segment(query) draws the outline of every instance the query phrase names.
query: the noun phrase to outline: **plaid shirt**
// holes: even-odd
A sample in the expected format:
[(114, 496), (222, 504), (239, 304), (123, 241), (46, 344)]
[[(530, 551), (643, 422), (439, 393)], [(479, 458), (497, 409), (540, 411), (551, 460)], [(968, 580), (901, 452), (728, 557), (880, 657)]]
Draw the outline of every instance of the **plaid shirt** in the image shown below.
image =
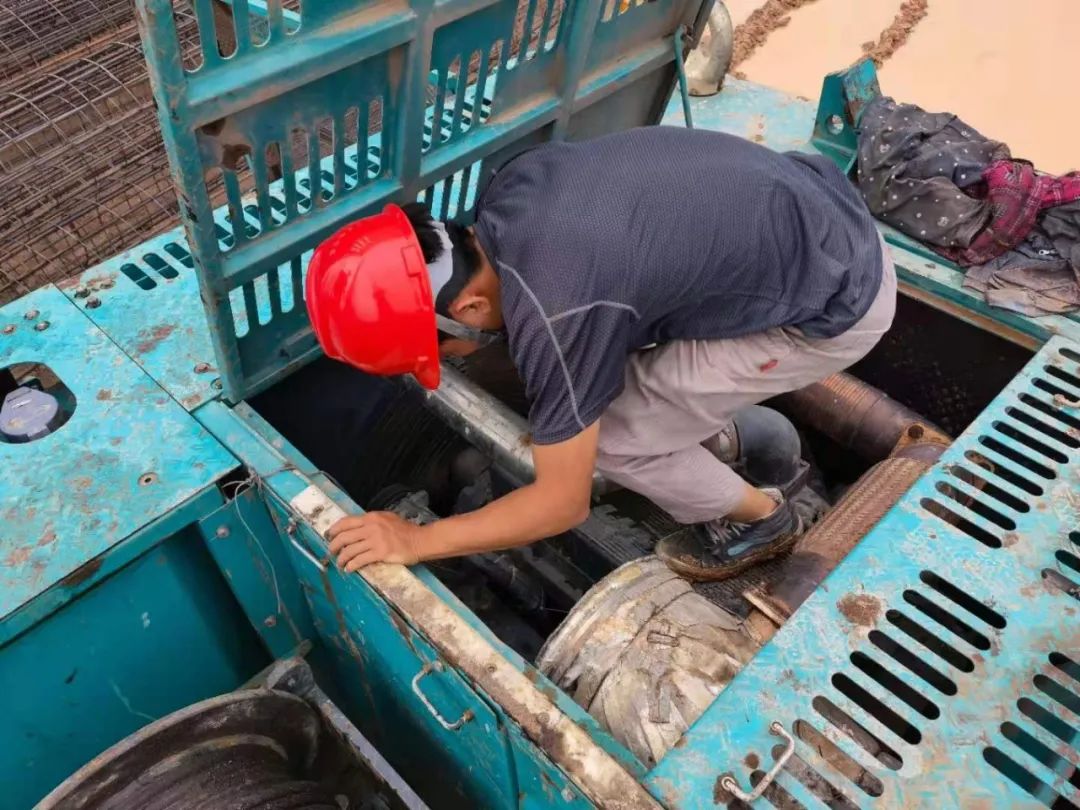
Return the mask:
[(1080, 173), (1075, 172), (1059, 177), (1037, 173), (1030, 162), (1016, 160), (997, 160), (989, 165), (982, 175), (985, 191), (977, 196), (990, 202), (990, 221), (975, 237), (967, 248), (934, 248), (941, 254), (963, 266), (981, 265), (1017, 247), (1028, 235), (1034, 227), (1039, 213), (1044, 209), (1080, 199)]

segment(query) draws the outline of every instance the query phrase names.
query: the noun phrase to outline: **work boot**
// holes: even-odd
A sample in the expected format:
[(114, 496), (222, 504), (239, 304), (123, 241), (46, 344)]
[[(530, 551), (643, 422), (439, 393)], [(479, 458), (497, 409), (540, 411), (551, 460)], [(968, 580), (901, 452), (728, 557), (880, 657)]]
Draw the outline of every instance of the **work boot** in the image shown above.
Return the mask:
[(778, 489), (763, 489), (777, 504), (776, 509), (765, 518), (749, 523), (740, 523), (724, 519), (719, 519), (691, 526), (682, 531), (664, 538), (656, 544), (655, 552), (673, 571), (688, 579), (696, 581), (717, 581), (731, 578), (752, 566), (781, 554), (792, 547), (803, 529), (801, 520)]

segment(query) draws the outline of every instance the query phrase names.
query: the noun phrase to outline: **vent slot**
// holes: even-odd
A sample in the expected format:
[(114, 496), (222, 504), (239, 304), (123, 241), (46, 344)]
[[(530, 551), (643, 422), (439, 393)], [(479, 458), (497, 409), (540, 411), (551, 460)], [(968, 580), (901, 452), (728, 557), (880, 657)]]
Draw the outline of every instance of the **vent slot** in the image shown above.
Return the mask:
[(996, 464), (985, 456), (973, 450), (968, 450), (965, 454), (965, 458), (1004, 481), (1036, 498), (1044, 493), (1042, 488), (1004, 465)]
[(880, 797), (884, 791), (884, 785), (877, 777), (849, 756), (808, 722), (797, 719), (793, 728), (796, 737), (811, 746), (819, 758), (824, 761), (870, 797)]
[(177, 243), (171, 242), (165, 244), (163, 250), (186, 267), (193, 268), (194, 264), (191, 254)]
[[(774, 782), (763, 791), (763, 797), (778, 810), (807, 810), (805, 806), (794, 797), (778, 783)], [(751, 773), (750, 778), (751, 786), (756, 787), (765, 777), (766, 771), (756, 770)], [(753, 810), (750, 806), (738, 800), (734, 800), (728, 806), (734, 810)]]
[(903, 740), (912, 745), (917, 745), (921, 740), (921, 732), (902, 717), (867, 691), (844, 673), (835, 673), (830, 680), (839, 691), (858, 705)]
[[(1076, 389), (1080, 390), (1080, 378), (1077, 377), (1053, 365), (1048, 365), (1043, 368), (1048, 374)], [(1075, 397), (1070, 396), (1071, 399), (1075, 399)]]
[(179, 272), (167, 262), (159, 255), (154, 253), (148, 253), (143, 256), (144, 263), (153, 270), (161, 277), (167, 281), (170, 281), (179, 277)]
[(1001, 421), (994, 421), (993, 428), (1002, 434), (1059, 464), (1067, 463), (1068, 457), (1059, 451), (1032, 437), (1008, 423)]
[(1055, 398), (1059, 398), (1073, 407), (1080, 405), (1080, 399), (1060, 387), (1040, 378), (1033, 378), (1033, 384), (1039, 389), (1054, 396)]
[(976, 599), (933, 572), (924, 570), (920, 574), (920, 580), (943, 596), (949, 599), (991, 627), (999, 630), (1005, 628), (1007, 624), (1005, 617), (982, 602)]
[(1049, 656), (1049, 660), (1052, 665), (1079, 683), (1080, 683), (1080, 665), (1075, 662), (1067, 656), (1059, 652), (1051, 652)]
[(974, 664), (968, 657), (946, 643), (898, 610), (891, 609), (886, 612), (886, 619), (896, 627), (921, 644), (951, 666), (965, 673), (971, 673), (974, 669)]
[(854, 665), (912, 708), (928, 719), (933, 720), (940, 716), (940, 709), (933, 703), (883, 667), (879, 663), (862, 652), (857, 651), (851, 654), (850, 659)]
[(918, 592), (911, 590), (905, 590), (902, 595), (905, 601), (942, 626), (977, 649), (985, 651), (990, 649), (991, 644), (989, 639)]
[(1061, 347), (1058, 352), (1067, 359), (1080, 363), (1080, 354), (1073, 350), (1067, 347)]
[(1065, 722), (1039, 704), (1028, 698), (1022, 698), (1017, 701), (1017, 706), (1022, 714), (1035, 722), (1049, 733), (1071, 746), (1076, 743), (1077, 731), (1074, 727)]
[(1078, 806), (1056, 792), (1052, 788), (999, 749), (991, 747), (984, 750), (983, 754), (985, 761), (1017, 785), (1045, 804), (1053, 810), (1080, 810)]
[(927, 663), (923, 659), (911, 652), (884, 633), (878, 630), (872, 630), (868, 636), (870, 642), (919, 677), (943, 694), (949, 696), (955, 695), (958, 690), (956, 684), (949, 678)]
[(1016, 526), (1015, 522), (971, 496), (959, 491), (954, 487), (940, 480), (935, 487), (938, 491), (988, 521), (1007, 531), (1013, 531)]
[(1080, 585), (1070, 579), (1060, 572), (1054, 569), (1044, 569), (1041, 573), (1043, 579), (1066, 594), (1071, 596), (1076, 599), (1080, 600)]
[(1020, 422), (1040, 432), (1046, 436), (1071, 449), (1080, 448), (1080, 441), (1058, 429), (1022, 410), (1014, 407), (1006, 407), (1006, 414)]
[(1056, 477), (1054, 472), (1049, 468), (1025, 456), (994, 438), (987, 436), (979, 436), (980, 443), (1007, 459), (1021, 466), (1042, 478), (1052, 480)]
[(1035, 676), (1034, 683), (1038, 689), (1075, 715), (1080, 716), (1080, 696), (1045, 675), (1040, 674)]
[(1080, 573), (1080, 559), (1069, 551), (1062, 549), (1055, 552), (1055, 557), (1058, 561), (1060, 563), (1076, 572)]
[(947, 467), (947, 472), (970, 486), (995, 499), (1007, 507), (1021, 513), (1027, 513), (1030, 508), (1026, 503), (998, 486), (980, 477), (959, 464)]
[(1002, 735), (1036, 760), (1053, 771), (1066, 778), (1073, 787), (1080, 788), (1080, 770), (1069, 761), (1062, 757), (1026, 731), (1013, 723), (1007, 722), (1001, 726)]
[(1080, 420), (1041, 400), (1029, 394), (1025, 393), (1020, 395), (1019, 400), (1033, 409), (1038, 411), (1059, 421), (1069, 428), (1076, 430), (1080, 430)]
[(132, 263), (126, 263), (120, 266), (120, 270), (125, 276), (136, 284), (140, 289), (145, 290), (153, 289), (157, 286), (156, 282), (136, 265)]
[[(802, 758), (794, 753), (784, 766), (784, 770), (800, 782), (812, 793), (820, 799), (830, 810), (859, 810), (858, 806), (853, 803), (838, 789), (819, 773), (808, 765)], [(777, 745), (770, 751), (774, 762), (780, 757), (784, 750), (784, 745)]]
[(999, 538), (987, 530), (954, 512), (938, 502), (925, 497), (920, 502), (921, 506), (933, 515), (976, 540), (991, 548), (1000, 548), (1002, 544)]
[(903, 761), (901, 755), (824, 696), (815, 696), (812, 701), (812, 706), (819, 715), (850, 738), (874, 758), (891, 770), (898, 770), (902, 767)]

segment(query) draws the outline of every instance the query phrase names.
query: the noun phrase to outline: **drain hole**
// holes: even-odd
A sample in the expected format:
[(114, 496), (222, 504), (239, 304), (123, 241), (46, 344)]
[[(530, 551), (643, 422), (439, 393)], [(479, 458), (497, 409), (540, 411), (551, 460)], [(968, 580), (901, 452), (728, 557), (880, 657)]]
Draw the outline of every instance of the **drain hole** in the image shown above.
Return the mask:
[(1062, 399), (1074, 405), (1078, 404), (1080, 401), (1075, 395), (1070, 393), (1048, 381), (1038, 378), (1033, 378), (1033, 384), (1038, 388), (1044, 391)]
[(1058, 420), (1069, 427), (1080, 430), (1080, 419), (1077, 419), (1072, 416), (1061, 411), (1061, 410), (1038, 399), (1029, 394), (1020, 394), (1020, 401), (1037, 411)]
[[(1055, 366), (1049, 365), (1043, 367), (1047, 373), (1056, 378), (1063, 381), (1077, 389), (1080, 389), (1080, 378)], [(1076, 399), (1073, 395), (1070, 399)]]
[(938, 482), (935, 489), (980, 516), (1007, 531), (1013, 531), (1016, 527), (1015, 522), (973, 497), (959, 491), (945, 482)]
[(912, 745), (917, 745), (921, 740), (921, 734), (918, 729), (843, 673), (835, 673), (831, 679), (832, 684), (843, 694), (862, 708), (906, 742)]
[(1080, 573), (1080, 559), (1070, 552), (1065, 550), (1058, 550), (1055, 554), (1056, 559), (1062, 564), (1071, 569), (1079, 573)]
[(1044, 675), (1039, 674), (1034, 677), (1034, 684), (1038, 689), (1074, 714), (1080, 716), (1080, 697), (1054, 680)]
[(855, 652), (849, 657), (854, 665), (912, 708), (928, 719), (933, 720), (940, 716), (940, 711), (936, 705), (913, 689), (902, 680), (881, 666), (878, 662), (861, 652)]
[(822, 696), (816, 696), (812, 701), (813, 709), (833, 726), (844, 733), (868, 753), (891, 770), (899, 770), (903, 763), (901, 755), (826, 698)]
[(1073, 679), (1080, 683), (1080, 665), (1075, 662), (1067, 656), (1057, 651), (1049, 653), (1049, 659), (1050, 663)]
[(1008, 507), (1018, 512), (1025, 513), (1031, 508), (1023, 501), (1009, 493), (1000, 487), (976, 475), (968, 469), (957, 464), (947, 468), (948, 472), (960, 480), (991, 497)]
[(870, 642), (945, 695), (952, 696), (957, 693), (957, 686), (952, 680), (882, 632), (877, 630), (872, 630), (868, 636)]
[(1071, 349), (1066, 347), (1059, 348), (1059, 353), (1066, 358), (1074, 361), (1080, 363), (1080, 354)]
[(1056, 477), (1055, 473), (1049, 468), (1025, 456), (994, 438), (987, 436), (980, 436), (979, 440), (981, 444), (1013, 462), (1050, 481)]
[(812, 747), (818, 756), (870, 797), (879, 797), (884, 793), (884, 787), (882, 782), (811, 725), (803, 720), (796, 720), (793, 729), (798, 738)]
[(1067, 463), (1068, 459), (1066, 455), (1021, 431), (1009, 424), (1001, 421), (995, 421), (992, 426), (996, 430), (1002, 434), (1026, 446), (1032, 450), (1039, 453), (1047, 458), (1060, 464)]
[(904, 590), (903, 595), (904, 600), (963, 640), (980, 650), (989, 650), (991, 646), (990, 641), (987, 637), (924, 596), (919, 592), (911, 590)]
[(895, 626), (952, 666), (962, 672), (969, 673), (974, 670), (974, 664), (969, 658), (933, 634), (898, 610), (893, 609), (886, 612), (886, 619)]
[(1022, 698), (1017, 701), (1017, 705), (1020, 711), (1047, 731), (1070, 746), (1074, 744), (1077, 730), (1040, 705), (1028, 698)]
[(920, 580), (990, 626), (996, 629), (1004, 629), (1007, 623), (1004, 616), (933, 572), (925, 570), (920, 573)]
[(950, 510), (936, 501), (924, 497), (920, 502), (922, 507), (932, 514), (978, 541), (991, 548), (1001, 548), (1001, 541), (994, 534)]
[(1060, 590), (1076, 599), (1080, 600), (1080, 586), (1058, 571), (1053, 569), (1043, 569), (1042, 574), (1043, 579), (1056, 587)]
[(1006, 413), (1015, 419), (1072, 449), (1080, 448), (1080, 441), (1020, 409), (1008, 406)]
[(1073, 531), (1069, 533), (1069, 538), (1075, 545), (1080, 546), (1080, 531)]
[(1008, 483), (1034, 496), (1040, 496), (1044, 493), (1042, 488), (1016, 473), (1007, 467), (995, 463), (976, 451), (968, 450), (965, 454), (965, 458)]
[(1080, 788), (1080, 769), (1073, 766), (1071, 762), (1063, 758), (1026, 731), (1013, 723), (1007, 722), (1001, 726), (1001, 732), (1005, 737), (1038, 761), (1060, 775), (1065, 776), (1069, 783), (1075, 787)]
[[(785, 765), (784, 770), (804, 785), (807, 789), (821, 800), (830, 810), (859, 810), (858, 806), (853, 803), (837, 788), (796, 754), (791, 757)], [(784, 745), (777, 745), (770, 751), (775, 762), (784, 750)]]
[(986, 762), (1020, 787), (1045, 804), (1053, 810), (1080, 810), (1078, 806), (1066, 799), (1010, 757), (998, 749), (991, 747), (984, 750), (983, 755)]

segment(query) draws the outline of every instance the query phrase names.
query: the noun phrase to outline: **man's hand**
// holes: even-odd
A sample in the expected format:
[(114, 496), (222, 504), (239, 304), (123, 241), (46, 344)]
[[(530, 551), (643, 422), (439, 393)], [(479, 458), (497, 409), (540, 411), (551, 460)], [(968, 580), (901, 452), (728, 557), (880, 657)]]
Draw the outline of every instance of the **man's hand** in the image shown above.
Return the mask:
[(337, 556), (339, 566), (350, 572), (375, 562), (397, 563), (407, 565), (413, 565), (420, 560), (420, 534), (421, 528), (390, 512), (372, 512), (361, 515), (343, 518), (329, 529), (330, 551)]

